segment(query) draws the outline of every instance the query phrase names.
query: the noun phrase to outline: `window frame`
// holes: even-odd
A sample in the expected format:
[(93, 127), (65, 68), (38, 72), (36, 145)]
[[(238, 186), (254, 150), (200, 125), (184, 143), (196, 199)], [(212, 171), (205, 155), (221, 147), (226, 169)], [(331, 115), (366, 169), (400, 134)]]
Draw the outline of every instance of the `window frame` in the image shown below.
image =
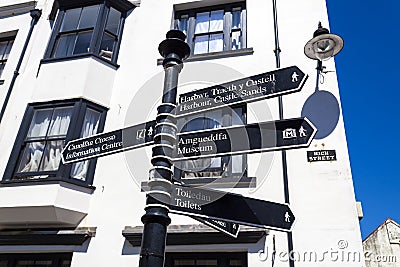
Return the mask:
[[(107, 0), (90, 0), (85, 2), (74, 0), (57, 0), (53, 9), (52, 14), (50, 14), (50, 19), (55, 20), (50, 38), (42, 62), (46, 63), (47, 62), (59, 61), (85, 57), (94, 57), (104, 61), (118, 68), (117, 62), (125, 21), (129, 11), (136, 7), (131, 3), (124, 0), (117, 0), (113, 1)], [(77, 29), (65, 32), (61, 32), (61, 26), (67, 10), (78, 8), (82, 8), (98, 4), (100, 6), (98, 16), (94, 25), (92, 35), (88, 52), (58, 57), (52, 56), (56, 48), (58, 37), (68, 33), (77, 33), (82, 31), (82, 29)], [(102, 42), (103, 34), (107, 32), (106, 27), (106, 23), (112, 7), (122, 13), (119, 21), (117, 38), (111, 58), (101, 56), (100, 47)]]
[[(247, 44), (247, 15), (246, 2), (238, 2), (226, 4), (216, 5), (192, 9), (176, 10), (174, 16), (173, 29), (180, 29), (180, 18), (183, 14), (188, 16), (187, 32), (187, 36), (186, 40), (191, 50), (190, 56), (197, 56), (204, 55), (225, 53), (230, 52), (239, 53), (243, 50), (244, 51), (248, 51)], [(215, 52), (200, 53), (194, 54), (194, 45), (196, 18), (196, 14), (204, 12), (211, 12), (217, 10), (224, 10), (223, 28), (222, 32), (223, 34), (223, 50)], [(241, 29), (242, 35), (242, 45), (240, 49), (232, 50), (232, 32), (237, 30), (232, 29), (232, 11), (236, 8), (241, 8), (241, 13), (242, 25)], [(200, 35), (210, 34), (210, 32), (198, 34)]]
[(71, 173), (73, 164), (63, 165), (61, 161), (56, 171), (37, 172), (37, 176), (48, 174), (55, 174), (54, 177), (23, 179), (15, 179), (14, 176), (19, 165), (20, 161), (20, 156), (25, 144), (27, 136), (34, 114), (35, 110), (45, 109), (47, 108), (72, 107), (72, 114), (65, 140), (65, 144), (69, 141), (80, 137), (86, 112), (89, 108), (90, 109), (100, 112), (99, 124), (97, 133), (101, 133), (103, 131), (106, 117), (107, 109), (84, 99), (69, 99), (71, 100), (44, 102), (46, 103), (34, 103), (28, 104), (8, 162), (3, 178), (0, 183), (19, 183), (41, 181), (64, 181), (83, 186), (91, 186), (93, 183), (95, 168), (97, 160), (96, 158), (90, 160), (86, 176), (87, 180), (80, 180), (71, 177)]
[(10, 54), (16, 38), (16, 31), (12, 31), (14, 32), (2, 33), (0, 35), (0, 42), (8, 42), (7, 44), (7, 48), (9, 45), (11, 40), (12, 42), (12, 46), (11, 44), (10, 52), (7, 58), (7, 59), (3, 59), (4, 55), (4, 53), (7, 51), (5, 50), (3, 54), (0, 54), (0, 65), (4, 65), (3, 69), (1, 70), (0, 71), (0, 83), (1, 85), (4, 81), (3, 74), (7, 64), (8, 59)]
[(192, 259), (196, 260), (207, 259), (217, 259), (217, 267), (230, 267), (225, 263), (229, 263), (229, 259), (240, 259), (243, 263), (243, 267), (248, 267), (248, 253), (245, 251), (241, 251), (239, 252), (167, 252), (165, 258), (165, 267), (174, 267), (173, 262), (176, 259), (187, 259), (191, 260)]
[(15, 267), (17, 262), (21, 260), (49, 260), (53, 261), (52, 266), (50, 267), (62, 267), (61, 263), (65, 260), (70, 261), (72, 260), (73, 253), (72, 252), (68, 252), (66, 253), (30, 253), (26, 254), (16, 253), (4, 254), (0, 254), (0, 261), (7, 261), (7, 267)]

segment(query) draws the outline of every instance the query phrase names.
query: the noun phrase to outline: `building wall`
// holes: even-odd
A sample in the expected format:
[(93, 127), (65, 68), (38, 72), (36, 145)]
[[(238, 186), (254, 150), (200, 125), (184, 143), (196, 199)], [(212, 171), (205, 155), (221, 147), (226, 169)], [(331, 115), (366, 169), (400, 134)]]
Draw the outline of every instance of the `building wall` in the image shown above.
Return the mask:
[(365, 260), (366, 266), (370, 267), (391, 266), (397, 266), (399, 261), (400, 255), (400, 228), (398, 224), (391, 219), (387, 219), (376, 229), (363, 241), (363, 245), (365, 256)]
[[(84, 98), (108, 109), (104, 130), (106, 132), (155, 119), (156, 107), (160, 102), (163, 82), (163, 67), (156, 62), (161, 58), (158, 52), (158, 44), (165, 39), (165, 34), (172, 26), (174, 9), (205, 6), (229, 2), (225, 0), (186, 1), (182, 0), (143, 0), (126, 18), (118, 59), (118, 68), (92, 58), (85, 58), (41, 64), (53, 27), (48, 18), (54, 1), (40, 0), (35, 4), (43, 13), (35, 28), (14, 87), (0, 127), (0, 174), (5, 172), (26, 108), (29, 103), (78, 98)], [(363, 260), (361, 240), (344, 126), (340, 104), (340, 97), (336, 73), (330, 72), (324, 75), (324, 83), (319, 85), (319, 90), (331, 93), (338, 104), (340, 114), (332, 114), (330, 107), (320, 103), (316, 108), (327, 117), (325, 128), (333, 125), (338, 117), (337, 124), (329, 135), (321, 139), (315, 139), (308, 148), (287, 151), (290, 205), (296, 219), (292, 232), (296, 266), (359, 266)], [(17, 205), (12, 198), (0, 200), (0, 208), (35, 205), (47, 205), (66, 208), (86, 214), (76, 227), (96, 227), (96, 235), (81, 246), (0, 246), (0, 253), (16, 253), (73, 251), (72, 266), (138, 266), (140, 248), (132, 246), (122, 235), (122, 230), (127, 226), (142, 226), (141, 217), (144, 213), (145, 195), (140, 189), (141, 183), (147, 181), (152, 148), (147, 147), (98, 158), (93, 183), (95, 190), (91, 192), (80, 189), (61, 190), (50, 200), (45, 198), (51, 188), (42, 185), (0, 186), (0, 195), (10, 195), (10, 189), (25, 199)], [(252, 54), (186, 62), (180, 76), (179, 93), (276, 69), (272, 1), (247, 0), (247, 48), (252, 48)], [(316, 74), (316, 62), (307, 58), (303, 51), (305, 43), (310, 39), (320, 20), (325, 27), (329, 27), (325, 0), (313, 0), (303, 1), (278, 1), (278, 15), (281, 67), (296, 66), (310, 76), (302, 90), (283, 97), (284, 118), (300, 118), (306, 102), (312, 95), (318, 100), (315, 86)], [(257, 178), (256, 188), (222, 189), (254, 198), (281, 203), (285, 202), (282, 172), (281, 151), (248, 155), (248, 176)], [(173, 246), (167, 247), (167, 252), (199, 251), (204, 252), (248, 251), (248, 266), (263, 266), (271, 264), (273, 241), (277, 252), (274, 266), (288, 266), (287, 233), (267, 230), (267, 236), (253, 244), (232, 244)], [(19, 15), (4, 17), (0, 19), (0, 32), (19, 30), (3, 75), (4, 84), (0, 86), (0, 103), (4, 102), (6, 92), (23, 46), (31, 20), (28, 12)], [(274, 98), (248, 104), (247, 123), (279, 119), (278, 99)], [(307, 150), (336, 150), (337, 161), (307, 162)], [(199, 223), (188, 217), (171, 214), (172, 225), (190, 225)], [(335, 71), (335, 63), (333, 59), (323, 63), (327, 70)], [(32, 200), (18, 187), (38, 192)], [(343, 254), (354, 253), (359, 257), (354, 260), (341, 259)], [(302, 259), (307, 254), (317, 255), (317, 260)], [(6, 1), (1, 6), (7, 6), (24, 1)], [(27, 228), (36, 228), (28, 223)]]

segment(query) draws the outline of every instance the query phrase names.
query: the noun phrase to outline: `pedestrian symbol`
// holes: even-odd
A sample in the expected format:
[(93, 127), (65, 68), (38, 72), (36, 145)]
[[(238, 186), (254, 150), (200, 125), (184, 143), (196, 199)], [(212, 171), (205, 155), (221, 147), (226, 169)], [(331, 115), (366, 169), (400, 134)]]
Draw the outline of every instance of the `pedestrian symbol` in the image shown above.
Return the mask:
[(293, 72), (292, 77), (292, 82), (297, 82), (298, 81), (298, 77), (299, 75), (295, 72)]

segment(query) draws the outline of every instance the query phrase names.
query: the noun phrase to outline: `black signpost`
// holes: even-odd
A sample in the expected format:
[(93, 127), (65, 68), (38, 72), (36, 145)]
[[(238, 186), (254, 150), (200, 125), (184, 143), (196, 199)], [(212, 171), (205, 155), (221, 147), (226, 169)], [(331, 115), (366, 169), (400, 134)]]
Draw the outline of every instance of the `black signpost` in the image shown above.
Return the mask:
[(218, 156), (260, 152), (304, 147), (308, 147), (316, 133), (316, 128), (305, 118), (291, 119), (251, 124), (246, 125), (184, 133), (177, 134), (177, 148), (173, 159), (176, 161)]
[[(287, 204), (282, 204), (246, 197), (236, 194), (213, 190), (180, 186), (173, 184), (170, 203), (166, 203), (173, 213), (219, 220), (223, 221), (227, 221), (244, 225), (284, 231), (289, 231), (295, 219), (294, 215)], [(151, 199), (156, 203), (159, 202), (155, 199)]]
[(72, 163), (89, 159), (95, 158), (120, 152), (152, 144), (156, 122), (155, 120), (148, 122), (109, 132), (69, 141), (62, 151), (62, 160), (64, 164)]
[(296, 92), (301, 90), (308, 76), (303, 73), (296, 65), (291, 67), (284, 68), (244, 78), (229, 82), (182, 94), (179, 97), (178, 105), (176, 111), (176, 115), (180, 116), (212, 109), (219, 108), (225, 105), (229, 105), (238, 104), (244, 102), (252, 102)]
[(180, 95), (176, 106), (178, 75), (182, 68), (182, 60), (190, 54), (189, 46), (184, 42), (186, 36), (181, 32), (173, 29), (167, 33), (167, 38), (159, 46), (159, 52), (164, 58), (163, 63), (165, 74), (162, 103), (159, 107), (156, 120), (117, 130), (71, 141), (67, 143), (62, 152), (62, 162), (67, 164), (116, 153), (153, 144), (152, 170), (148, 185), (145, 213), (142, 217), (144, 226), (139, 265), (141, 267), (162, 267), (164, 263), (167, 227), (171, 220), (168, 215), (169, 210), (175, 213), (187, 215), (227, 234), (234, 237), (238, 235), (240, 224), (290, 232), (295, 218), (288, 205), (250, 198), (235, 194), (213, 190), (195, 188), (172, 184), (173, 162), (208, 157), (300, 148), (309, 146), (316, 133), (316, 128), (305, 118), (289, 119), (192, 132), (177, 133), (176, 118), (198, 112), (245, 102), (251, 102), (300, 91), (308, 77), (296, 66), (276, 70), (214, 86)]

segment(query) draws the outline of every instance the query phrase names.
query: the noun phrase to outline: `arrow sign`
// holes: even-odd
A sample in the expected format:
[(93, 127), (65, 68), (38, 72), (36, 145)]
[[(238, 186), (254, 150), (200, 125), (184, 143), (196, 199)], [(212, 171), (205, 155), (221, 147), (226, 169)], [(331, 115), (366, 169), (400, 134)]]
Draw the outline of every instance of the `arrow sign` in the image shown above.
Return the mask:
[(176, 153), (173, 160), (178, 161), (208, 157), (249, 153), (254, 153), (277, 150), (290, 149), (305, 147), (309, 146), (316, 133), (316, 129), (307, 118), (291, 119), (251, 124), (243, 126), (236, 126), (224, 128), (199, 131), (194, 132), (180, 133), (177, 136), (177, 144)]
[(179, 95), (178, 105), (176, 109), (176, 115), (180, 116), (217, 108), (226, 105), (230, 105), (245, 102), (252, 102), (274, 97), (296, 92), (300, 91), (308, 77), (296, 66), (279, 69), (273, 71), (260, 74), (213, 86)]
[[(287, 204), (282, 204), (256, 199), (246, 197), (236, 194), (228, 193), (220, 191), (187, 187), (173, 184), (172, 186), (171, 203), (168, 205), (173, 213), (186, 215), (231, 222), (251, 226), (277, 230), (290, 231), (292, 225), (295, 219), (294, 215)], [(159, 202), (149, 195), (148, 200), (148, 204), (155, 204)]]
[(194, 219), (215, 229), (228, 235), (232, 237), (237, 238), (240, 229), (240, 225), (239, 224), (227, 221), (216, 220), (214, 219), (195, 217), (191, 217)]
[(152, 144), (153, 142), (154, 129), (156, 124), (155, 120), (106, 133), (99, 134), (84, 138), (69, 141), (62, 151), (62, 160), (64, 164), (82, 161), (90, 159), (120, 152), (148, 145)]

